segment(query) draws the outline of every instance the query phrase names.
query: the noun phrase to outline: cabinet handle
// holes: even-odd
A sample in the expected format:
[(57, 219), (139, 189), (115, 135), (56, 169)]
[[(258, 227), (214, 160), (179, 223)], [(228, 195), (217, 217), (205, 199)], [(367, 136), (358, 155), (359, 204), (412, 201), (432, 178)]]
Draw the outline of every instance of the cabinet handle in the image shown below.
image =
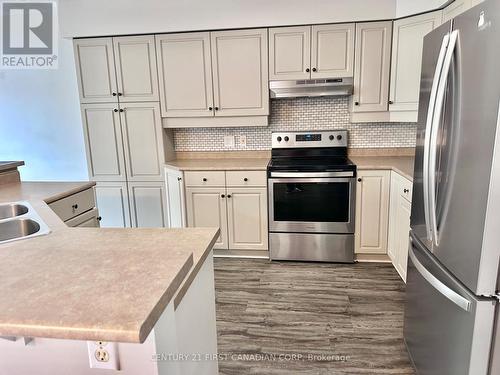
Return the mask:
[(357, 179), (358, 182), (362, 182), (362, 179), (360, 178)]
[(97, 218), (98, 221), (101, 221), (102, 219), (101, 215), (100, 217), (99, 215)]
[(124, 109), (120, 109), (119, 112), (124, 112)]
[(74, 210), (78, 209), (78, 204), (74, 204), (73, 206), (72, 204), (72, 209)]
[(225, 198), (225, 195), (223, 194), (221, 194), (221, 198)]
[(389, 100), (391, 101), (387, 102), (391, 105), (394, 104), (393, 101)]
[(310, 72), (310, 69), (308, 68), (307, 67), (305, 71), (307, 72)]
[(245, 177), (243, 180), (246, 182), (248, 181), (248, 178)]
[(118, 109), (113, 109), (114, 112), (118, 112)]
[(232, 197), (230, 193), (228, 196), (227, 194), (227, 198), (231, 198)]
[(118, 93), (118, 96), (122, 96), (123, 94), (122, 93)]
[(204, 178), (202, 179), (204, 183), (205, 182), (207, 181), (207, 178)]
[(315, 72), (318, 70), (316, 68), (312, 68), (312, 71)]
[(180, 177), (177, 178), (178, 181), (182, 181), (182, 178)]
[(211, 111), (214, 109), (211, 107), (209, 107), (208, 110)]
[(358, 103), (357, 101), (353, 103), (357, 106), (359, 106), (359, 102)]
[(409, 191), (410, 190), (405, 188), (403, 191), (405, 192), (403, 193), (408, 193)]
[(216, 110), (214, 111), (218, 111), (219, 109), (220, 108), (216, 106), (214, 109)]
[(112, 95), (113, 96), (117, 96), (117, 93), (113, 92)]

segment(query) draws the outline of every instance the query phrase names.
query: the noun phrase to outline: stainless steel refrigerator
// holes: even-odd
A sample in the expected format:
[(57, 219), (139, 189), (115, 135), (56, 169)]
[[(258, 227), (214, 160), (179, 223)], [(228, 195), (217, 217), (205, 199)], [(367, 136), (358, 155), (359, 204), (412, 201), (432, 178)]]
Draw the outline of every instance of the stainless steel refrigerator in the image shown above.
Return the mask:
[(500, 254), (500, 0), (488, 0), (441, 26), (425, 37), (422, 67), (420, 100), (414, 180), (404, 326), (404, 337), (410, 356), (419, 375), (500, 375), (500, 314), (498, 293), (500, 288), (499, 268)]

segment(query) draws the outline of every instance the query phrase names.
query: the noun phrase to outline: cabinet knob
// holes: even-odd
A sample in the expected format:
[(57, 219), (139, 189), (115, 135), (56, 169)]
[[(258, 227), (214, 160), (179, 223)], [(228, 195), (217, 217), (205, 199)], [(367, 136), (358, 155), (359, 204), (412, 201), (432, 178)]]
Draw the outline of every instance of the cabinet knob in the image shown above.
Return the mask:
[(118, 112), (118, 109), (113, 109), (114, 112)]
[(231, 194), (229, 194), (228, 193), (227, 198), (231, 198)]
[(124, 112), (124, 109), (120, 109), (119, 112)]
[(362, 179), (360, 178), (357, 179), (358, 182), (362, 182)]
[(78, 209), (78, 204), (74, 204), (73, 206), (72, 204), (72, 209), (74, 210)]
[(225, 198), (225, 195), (223, 194), (221, 194), (221, 198)]
[(182, 178), (180, 177), (177, 178), (178, 181), (182, 181)]
[(220, 108), (216, 106), (214, 109), (216, 110), (214, 111), (218, 111), (219, 109)]
[(410, 190), (405, 188), (403, 191), (404, 193), (408, 193), (409, 191)]
[(394, 104), (393, 101), (389, 100), (391, 101), (387, 102), (391, 105)]
[(248, 181), (248, 178), (245, 177), (243, 180), (246, 182)]
[(208, 110), (211, 111), (214, 109), (211, 107), (209, 107)]
[(202, 179), (204, 183), (205, 182), (207, 181), (207, 178), (204, 178)]
[(102, 219), (101, 215), (100, 217), (99, 215), (97, 218), (98, 221), (101, 221)]
[(353, 103), (357, 106), (359, 106), (359, 102), (358, 103), (357, 101)]
[(113, 92), (112, 95), (113, 96), (117, 96), (117, 93)]
[(318, 70), (316, 68), (312, 68), (312, 71), (315, 72)]
[(118, 96), (122, 96), (123, 94), (122, 93), (118, 93)]
[(310, 72), (310, 69), (308, 68), (307, 67), (305, 71), (307, 72)]

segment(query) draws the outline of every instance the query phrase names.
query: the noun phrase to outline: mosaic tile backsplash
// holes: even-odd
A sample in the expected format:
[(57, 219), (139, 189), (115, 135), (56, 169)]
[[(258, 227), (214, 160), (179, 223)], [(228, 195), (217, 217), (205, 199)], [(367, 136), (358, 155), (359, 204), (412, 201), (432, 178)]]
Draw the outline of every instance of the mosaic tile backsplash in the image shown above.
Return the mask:
[[(271, 100), (271, 114), (268, 127), (207, 128), (195, 128), (175, 129), (174, 134), (175, 151), (214, 151), (237, 150), (269, 150), (271, 146), (271, 132), (280, 131), (322, 130), (337, 129), (347, 129), (349, 133), (349, 147), (360, 148), (415, 147), (416, 124), (412, 123), (350, 123), (349, 102), (347, 97), (338, 98), (326, 97), (319, 98), (308, 98)], [(224, 136), (238, 136), (246, 135), (247, 147), (240, 147), (237, 139), (234, 147), (230, 148), (224, 147)]]

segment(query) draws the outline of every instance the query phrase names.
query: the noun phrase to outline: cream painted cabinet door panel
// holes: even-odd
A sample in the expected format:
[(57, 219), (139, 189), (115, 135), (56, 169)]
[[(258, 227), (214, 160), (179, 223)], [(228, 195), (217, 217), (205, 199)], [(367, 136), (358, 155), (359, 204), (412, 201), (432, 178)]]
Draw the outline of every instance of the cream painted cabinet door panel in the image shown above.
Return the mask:
[(392, 33), (392, 21), (362, 23), (356, 24), (355, 60), (354, 81), (354, 91), (352, 99), (353, 103), (352, 112), (379, 112), (388, 110), (389, 82), (391, 49)]
[(130, 227), (130, 214), (128, 197), (127, 184), (124, 182), (98, 182), (95, 188), (96, 196), (96, 204), (101, 218), (100, 227)]
[(117, 104), (108, 103), (110, 104), (85, 104), (81, 107), (88, 168), (90, 178), (94, 180), (105, 181), (125, 181), (126, 177), (121, 125)]
[(185, 198), (184, 191), (184, 179), (183, 172), (181, 171), (168, 168), (165, 168), (166, 189), (167, 203), (167, 211), (169, 219), (169, 227), (174, 228), (182, 228), (186, 226)]
[(154, 36), (141, 36), (119, 37), (113, 38), (114, 51), (118, 90), (119, 102), (126, 102), (159, 101), (157, 71)]
[(311, 26), (299, 26), (297, 27), (282, 27), (269, 29), (269, 80), (298, 80), (310, 78), (311, 48)]
[(160, 181), (161, 182), (129, 182), (129, 191), (130, 209), (133, 227), (168, 227), (168, 217), (166, 211), (166, 196), (164, 182)]
[(212, 63), (214, 87), (215, 116), (237, 116), (268, 115), (269, 111), (268, 51), (267, 29), (250, 29), (243, 30), (212, 32), (211, 37)]
[(316, 25), (312, 26), (311, 70), (311, 79), (324, 78), (333, 78), (352, 77), (354, 68), (354, 48), (355, 24), (337, 24), (333, 25)]
[(464, 12), (472, 7), (472, 0), (455, 0), (443, 10), (443, 22), (446, 22)]
[(411, 203), (406, 199), (400, 196), (398, 207), (398, 212), (397, 219), (398, 223), (397, 250), (397, 254), (395, 266), (403, 280), (406, 282), (407, 262), (408, 258), (409, 236), (410, 225), (411, 207)]
[(355, 242), (355, 253), (382, 254), (387, 253), (389, 209), (390, 171), (378, 170), (360, 170), (358, 173), (358, 180), (356, 198), (356, 219)]
[(160, 87), (162, 117), (202, 117), (213, 116), (213, 100), (211, 54), (210, 47), (210, 33), (206, 32), (192, 33), (157, 35), (156, 42)]
[(93, 38), (91, 39), (78, 39), (74, 41), (75, 62), (76, 66), (81, 103), (113, 102), (117, 100), (117, 90), (113, 48), (112, 38)]
[(267, 188), (227, 188), (227, 189), (228, 230), (229, 238), (229, 249), (234, 250), (268, 250), (267, 202)]
[(390, 172), (390, 192), (389, 215), (388, 242), (387, 251), (390, 258), (394, 265), (396, 264), (398, 245), (398, 218), (399, 196), (400, 179), (399, 175), (395, 172)]
[(390, 111), (418, 111), (418, 106), (420, 87), (421, 66), (423, 47), (423, 40), (425, 35), (441, 24), (442, 14), (442, 10), (413, 17), (401, 19), (394, 22), (392, 52), (392, 63), (390, 85), (390, 96), (389, 107)]
[(127, 170), (127, 176), (129, 181), (157, 181), (163, 179), (163, 164), (165, 160), (163, 141), (163, 130), (161, 122), (159, 105), (156, 103), (128, 103), (121, 105), (120, 113), (123, 132), (125, 155), (125, 159)]
[(200, 188), (186, 188), (186, 207), (188, 227), (218, 227), (220, 230), (220, 235), (214, 246), (214, 249), (228, 249), (227, 216), (227, 201), (225, 188), (209, 188), (204, 187)]

